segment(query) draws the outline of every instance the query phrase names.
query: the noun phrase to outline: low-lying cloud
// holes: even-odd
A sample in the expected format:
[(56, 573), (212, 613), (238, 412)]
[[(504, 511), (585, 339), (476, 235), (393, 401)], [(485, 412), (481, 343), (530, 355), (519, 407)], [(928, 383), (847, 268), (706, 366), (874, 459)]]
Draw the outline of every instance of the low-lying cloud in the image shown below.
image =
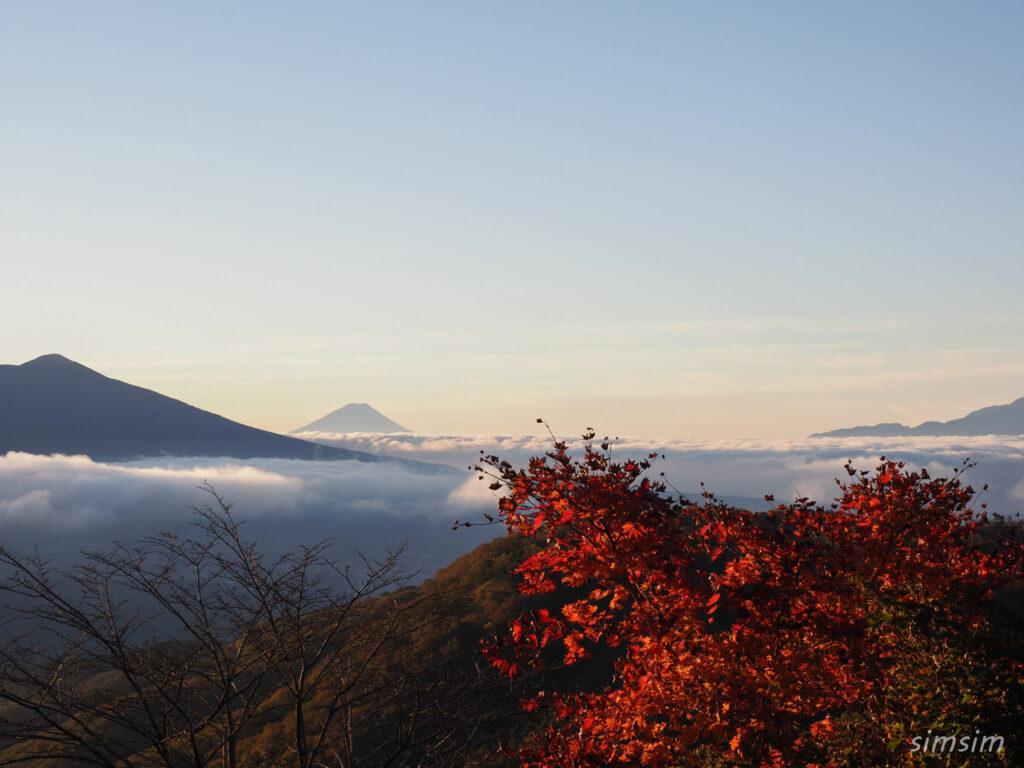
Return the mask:
[[(425, 576), (502, 530), (497, 526), (452, 530), (453, 520), (483, 521), (484, 512), (494, 513), (497, 495), (465, 468), (478, 462), (482, 451), (521, 465), (551, 449), (551, 436), (320, 435), (316, 439), (328, 444), (451, 465), (464, 471), (432, 474), (399, 462), (376, 463), (180, 458), (104, 464), (82, 456), (40, 456), (13, 452), (0, 457), (0, 543), (23, 550), (34, 545), (59, 559), (74, 558), (81, 549), (104, 549), (114, 539), (127, 542), (163, 531), (185, 532), (194, 518), (190, 508), (213, 500), (197, 487), (209, 483), (229, 503), (247, 535), (269, 551), (282, 551), (332, 537), (339, 560), (353, 559), (357, 550), (376, 556), (407, 542), (406, 566)], [(995, 512), (1016, 516), (1024, 503), (1024, 436), (978, 437), (825, 438), (788, 441), (671, 441), (628, 438), (612, 442), (612, 454), (621, 458), (665, 455), (650, 469), (687, 496), (696, 497), (703, 486), (725, 500), (755, 508), (766, 508), (765, 493), (782, 502), (805, 496), (827, 505), (837, 493), (835, 478), (847, 478), (843, 465), (849, 460), (859, 469), (873, 469), (881, 456), (905, 461), (913, 470), (925, 466), (933, 476), (949, 475), (969, 457), (976, 463), (964, 477), (975, 489), (990, 487), (977, 498)], [(572, 451), (582, 451), (581, 439), (568, 439)]]
[(36, 545), (60, 558), (71, 556), (80, 549), (105, 549), (113, 539), (127, 542), (164, 531), (186, 532), (195, 518), (191, 507), (215, 502), (200, 486), (208, 484), (231, 505), (235, 518), (244, 522), (243, 530), (267, 549), (281, 551), (328, 538), (335, 539), (335, 550), (340, 559), (352, 558), (357, 550), (376, 555), (408, 543), (407, 566), (428, 574), (499, 531), (451, 531), (454, 518), (480, 515), (495, 503), (477, 493), (471, 473), (426, 474), (396, 462), (368, 463), (349, 461), (326, 462), (261, 459), (242, 462), (236, 459), (180, 458), (111, 464), (96, 462), (84, 456), (42, 456), (13, 452), (0, 457), (0, 538), (5, 545), (22, 549)]
[[(808, 438), (793, 440), (668, 440), (628, 437), (611, 441), (613, 455), (636, 458), (654, 452), (666, 458), (655, 463), (652, 472), (664, 472), (667, 480), (687, 496), (699, 494), (702, 482), (713, 493), (732, 500), (764, 505), (763, 496), (771, 493), (780, 503), (804, 496), (829, 504), (837, 493), (835, 478), (847, 478), (844, 464), (850, 460), (857, 469), (874, 469), (881, 456), (906, 462), (911, 469), (925, 468), (934, 476), (948, 476), (969, 457), (975, 464), (963, 478), (979, 492), (979, 502), (987, 502), (991, 510), (1016, 516), (1024, 502), (1024, 436), (907, 436), (899, 437)], [(411, 434), (384, 435), (308, 433), (302, 436), (325, 444), (465, 466), (478, 463), (481, 453), (496, 454), (516, 465), (525, 464), (530, 457), (552, 450), (551, 435), (457, 436)], [(582, 451), (583, 441), (579, 437), (564, 438), (574, 452)]]

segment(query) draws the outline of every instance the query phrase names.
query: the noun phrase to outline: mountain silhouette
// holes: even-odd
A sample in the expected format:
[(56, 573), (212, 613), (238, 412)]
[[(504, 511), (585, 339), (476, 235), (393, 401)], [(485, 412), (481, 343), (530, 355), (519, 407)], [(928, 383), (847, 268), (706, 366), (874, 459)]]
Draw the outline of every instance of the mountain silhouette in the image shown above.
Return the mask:
[(861, 426), (814, 434), (810, 437), (892, 436), (961, 436), (994, 435), (1017, 435), (1024, 434), (1024, 398), (1019, 398), (1011, 403), (1003, 405), (989, 406), (971, 412), (963, 417), (944, 422), (928, 421), (915, 427), (911, 427), (897, 423), (883, 423), (870, 426)]
[(410, 432), (407, 428), (401, 426), (385, 416), (366, 403), (350, 403), (319, 419), (293, 431), (293, 433), (312, 431), (341, 433), (346, 432), (383, 433)]
[(112, 379), (57, 354), (48, 354), (21, 365), (0, 365), (0, 455), (10, 450), (39, 454), (85, 454), (98, 461), (115, 461), (154, 456), (224, 456), (242, 459), (263, 458), (285, 458), (315, 460), (356, 460), (370, 462), (385, 461), (382, 457), (363, 452), (325, 446), (250, 427), (143, 388)]

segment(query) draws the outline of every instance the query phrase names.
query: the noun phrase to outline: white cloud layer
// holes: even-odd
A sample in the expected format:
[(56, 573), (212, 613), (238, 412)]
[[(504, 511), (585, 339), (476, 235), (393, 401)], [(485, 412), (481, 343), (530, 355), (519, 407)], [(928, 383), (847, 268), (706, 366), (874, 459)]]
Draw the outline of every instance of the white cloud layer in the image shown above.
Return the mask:
[[(483, 513), (495, 511), (497, 496), (471, 472), (430, 474), (400, 463), (312, 462), (291, 460), (173, 459), (104, 464), (82, 456), (40, 456), (13, 452), (0, 457), (0, 541), (7, 546), (24, 548), (36, 545), (60, 558), (73, 558), (81, 548), (102, 549), (115, 539), (127, 542), (165, 530), (186, 531), (193, 516), (189, 508), (212, 500), (196, 487), (209, 482), (230, 503), (248, 535), (272, 551), (333, 538), (340, 558), (351, 558), (356, 549), (374, 555), (408, 542), (406, 565), (427, 575), (502, 530), (496, 526), (451, 531), (454, 519), (483, 521)], [(906, 461), (911, 468), (926, 467), (934, 476), (948, 475), (968, 457), (977, 463), (965, 476), (974, 488), (990, 487), (977, 498), (995, 512), (1016, 516), (1024, 503), (1024, 437), (856, 438), (785, 441), (671, 441), (628, 438), (613, 442), (612, 452), (623, 459), (663, 453), (650, 472), (661, 473), (678, 491), (694, 497), (702, 486), (728, 501), (756, 508), (769, 493), (780, 503), (802, 495), (828, 504), (836, 494), (835, 477), (847, 477), (843, 465), (850, 459), (857, 468), (872, 469), (880, 456)], [(467, 468), (484, 453), (497, 455), (518, 466), (552, 448), (550, 436), (455, 436), (411, 435), (317, 435), (321, 442)], [(582, 440), (570, 439), (572, 450), (580, 452)]]
[[(643, 456), (653, 452), (666, 456), (653, 467), (683, 493), (698, 494), (701, 483), (720, 496), (758, 501), (770, 493), (780, 502), (804, 495), (827, 504), (836, 493), (835, 477), (846, 478), (844, 464), (849, 460), (859, 469), (873, 469), (881, 456), (904, 461), (914, 470), (923, 467), (936, 476), (949, 475), (969, 457), (976, 464), (964, 477), (978, 492), (987, 483), (990, 488), (978, 497), (994, 511), (1015, 516), (1024, 502), (1024, 436), (806, 438), (791, 440), (670, 440), (630, 437), (612, 440), (612, 453), (624, 458)], [(307, 433), (303, 436), (326, 444), (466, 466), (479, 460), (481, 450), (519, 464), (552, 448), (550, 435), (463, 436), (416, 434), (383, 435)], [(578, 437), (565, 437), (573, 450), (580, 451), (584, 442)]]
[(113, 540), (130, 541), (165, 530), (186, 532), (193, 517), (191, 507), (213, 501), (197, 487), (208, 482), (232, 506), (236, 519), (245, 521), (245, 531), (269, 549), (282, 550), (333, 537), (340, 557), (350, 557), (356, 549), (376, 553), (408, 543), (407, 566), (429, 573), (498, 531), (451, 531), (453, 519), (485, 511), (493, 502), (461, 488), (477, 481), (468, 473), (425, 474), (398, 463), (326, 462), (287, 460), (185, 459), (147, 460), (118, 464), (99, 463), (83, 456), (42, 456), (13, 452), (0, 457), (0, 539), (5, 545), (23, 548), (34, 545), (63, 557), (83, 548), (103, 548)]

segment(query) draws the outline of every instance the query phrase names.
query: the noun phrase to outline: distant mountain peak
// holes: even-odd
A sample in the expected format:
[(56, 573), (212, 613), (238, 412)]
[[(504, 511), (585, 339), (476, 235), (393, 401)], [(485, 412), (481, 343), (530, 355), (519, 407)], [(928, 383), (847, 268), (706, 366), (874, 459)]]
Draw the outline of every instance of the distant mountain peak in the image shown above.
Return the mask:
[(410, 430), (398, 424), (382, 414), (367, 403), (349, 403), (323, 417), (293, 431), (293, 434), (304, 432), (323, 432), (344, 433), (351, 432), (384, 433), (410, 432)]

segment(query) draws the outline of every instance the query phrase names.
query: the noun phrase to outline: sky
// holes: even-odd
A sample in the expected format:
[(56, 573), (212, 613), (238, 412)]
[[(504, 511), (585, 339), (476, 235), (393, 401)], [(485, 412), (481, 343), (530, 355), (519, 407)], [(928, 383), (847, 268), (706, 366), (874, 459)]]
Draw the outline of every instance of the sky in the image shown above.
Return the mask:
[(0, 362), (17, 364), (54, 351), (102, 372), (255, 426), (287, 432), (349, 402), (367, 402), (415, 432), (443, 434), (524, 434), (541, 415), (559, 431), (701, 439), (788, 439), (852, 424), (946, 420), (1024, 395), (1024, 46), (1024, 6), (1017, 2), (699, 3), (523, 2), (519, 3), (33, 2), (0, 3)]

